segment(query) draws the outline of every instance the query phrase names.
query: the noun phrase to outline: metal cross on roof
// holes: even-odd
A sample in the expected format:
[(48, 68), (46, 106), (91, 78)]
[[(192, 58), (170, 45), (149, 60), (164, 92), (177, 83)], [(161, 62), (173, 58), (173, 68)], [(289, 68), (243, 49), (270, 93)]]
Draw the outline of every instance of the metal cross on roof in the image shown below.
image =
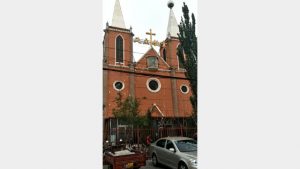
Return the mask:
[(153, 30), (151, 29), (150, 28), (150, 32), (146, 32), (147, 35), (150, 35), (150, 43), (149, 41), (151, 47), (152, 45), (152, 36), (157, 35), (151, 31)]

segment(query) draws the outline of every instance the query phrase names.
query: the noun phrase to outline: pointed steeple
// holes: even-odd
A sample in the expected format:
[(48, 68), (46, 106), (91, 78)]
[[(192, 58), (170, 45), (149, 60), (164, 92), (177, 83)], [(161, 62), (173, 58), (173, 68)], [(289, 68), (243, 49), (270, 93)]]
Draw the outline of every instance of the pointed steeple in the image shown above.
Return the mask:
[(174, 2), (171, 0), (168, 2), (168, 6), (170, 9), (168, 24), (167, 31), (167, 37), (171, 36), (172, 37), (178, 37), (177, 33), (179, 33), (179, 30), (176, 18), (172, 9), (174, 5)]
[(115, 3), (113, 15), (112, 22), (112, 26), (122, 28), (127, 28), (125, 27), (125, 23), (124, 21), (122, 12), (121, 7), (119, 0), (116, 0)]

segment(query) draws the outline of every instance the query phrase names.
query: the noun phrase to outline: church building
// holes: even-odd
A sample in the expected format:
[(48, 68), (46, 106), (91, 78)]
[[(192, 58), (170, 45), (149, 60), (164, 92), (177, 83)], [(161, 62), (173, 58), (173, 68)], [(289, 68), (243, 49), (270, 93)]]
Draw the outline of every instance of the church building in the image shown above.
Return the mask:
[(169, 15), (167, 28), (162, 28), (166, 30), (166, 38), (159, 42), (153, 39), (155, 30), (152, 30), (145, 26), (145, 35), (150, 39), (141, 39), (133, 33), (134, 26), (129, 28), (125, 27), (125, 21), (122, 12), (119, 0), (116, 0), (111, 24), (107, 23), (104, 30), (103, 49), (103, 105), (104, 133), (110, 133), (112, 136), (112, 130), (118, 127), (118, 122), (112, 112), (116, 105), (115, 99), (120, 92), (123, 97), (132, 96), (136, 98), (140, 101), (139, 109), (142, 116), (150, 111), (151, 118), (153, 123), (153, 128), (162, 127), (173, 127), (186, 125), (184, 120), (192, 116), (192, 106), (190, 102), (190, 97), (192, 94), (189, 82), (185, 75), (185, 70), (179, 60), (177, 54), (177, 48), (179, 44), (179, 40), (177, 34), (179, 31), (178, 25), (172, 8), (175, 4), (169, 1), (168, 5)]

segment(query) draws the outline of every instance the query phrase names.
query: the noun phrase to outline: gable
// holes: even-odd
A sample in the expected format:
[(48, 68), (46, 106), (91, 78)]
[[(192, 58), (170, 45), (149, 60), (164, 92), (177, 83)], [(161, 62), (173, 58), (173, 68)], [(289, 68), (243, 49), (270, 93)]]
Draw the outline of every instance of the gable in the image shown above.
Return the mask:
[(158, 69), (162, 69), (169, 70), (169, 66), (159, 55), (156, 50), (152, 47), (142, 56), (142, 58), (136, 63), (136, 67), (142, 69), (147, 69), (148, 67), (148, 60), (147, 62), (148, 57), (154, 57), (152, 56), (156, 57), (158, 65)]
[(158, 105), (154, 104), (151, 110), (151, 117), (164, 117), (164, 115), (161, 111), (157, 106)]

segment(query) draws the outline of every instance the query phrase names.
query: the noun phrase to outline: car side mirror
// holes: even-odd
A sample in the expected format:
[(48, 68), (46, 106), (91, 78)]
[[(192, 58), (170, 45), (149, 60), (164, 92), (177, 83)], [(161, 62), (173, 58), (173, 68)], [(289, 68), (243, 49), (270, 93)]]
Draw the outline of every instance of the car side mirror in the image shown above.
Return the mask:
[(175, 149), (173, 148), (169, 148), (170, 151), (175, 152)]

